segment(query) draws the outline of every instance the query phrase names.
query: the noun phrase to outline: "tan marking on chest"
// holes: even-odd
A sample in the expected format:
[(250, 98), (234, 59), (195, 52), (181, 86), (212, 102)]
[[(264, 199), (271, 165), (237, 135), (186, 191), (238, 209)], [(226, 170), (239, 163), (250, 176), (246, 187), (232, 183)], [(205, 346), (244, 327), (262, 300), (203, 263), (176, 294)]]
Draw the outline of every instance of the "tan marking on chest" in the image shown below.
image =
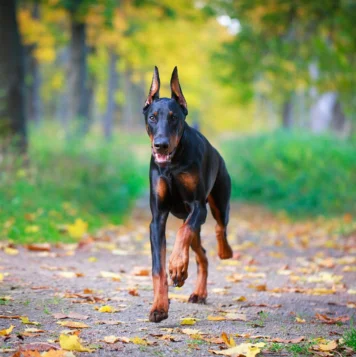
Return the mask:
[(168, 188), (167, 183), (163, 178), (159, 178), (157, 181), (156, 187), (155, 187), (157, 195), (160, 200), (163, 200), (166, 195)]
[(180, 182), (184, 185), (184, 187), (191, 191), (195, 190), (195, 189), (197, 186), (199, 179), (198, 180), (198, 175), (194, 174), (186, 173), (181, 173), (178, 178)]

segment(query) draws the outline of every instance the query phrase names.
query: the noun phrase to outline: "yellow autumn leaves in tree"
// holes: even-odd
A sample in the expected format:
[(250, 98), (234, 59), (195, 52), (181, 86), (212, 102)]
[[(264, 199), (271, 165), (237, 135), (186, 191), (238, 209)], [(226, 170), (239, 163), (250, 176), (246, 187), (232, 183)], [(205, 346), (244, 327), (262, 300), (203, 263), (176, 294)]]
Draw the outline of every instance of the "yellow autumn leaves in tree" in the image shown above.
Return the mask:
[[(255, 129), (256, 123), (249, 120), (254, 110), (252, 105), (241, 107), (236, 101), (232, 101), (234, 87), (220, 85), (212, 60), (213, 54), (218, 52), (223, 43), (231, 41), (233, 37), (226, 28), (219, 24), (215, 17), (208, 17), (198, 8), (188, 1), (166, 4), (166, 8), (174, 12), (175, 16), (169, 16), (165, 13), (164, 4), (154, 5), (147, 3), (137, 7), (131, 2), (124, 2), (114, 8), (109, 27), (105, 6), (102, 2), (90, 4), (84, 18), (87, 36), (86, 42), (89, 47), (95, 49), (88, 57), (89, 72), (95, 79), (95, 99), (100, 110), (104, 110), (107, 100), (107, 80), (109, 64), (109, 53), (118, 55), (117, 68), (119, 78), (128, 73), (132, 82), (140, 86), (147, 86), (151, 79), (153, 65), (159, 65), (162, 82), (162, 96), (170, 96), (169, 79), (173, 68), (178, 64), (184, 94), (187, 99), (190, 112), (188, 120), (201, 120), (206, 132), (218, 132), (230, 131), (234, 129), (247, 130)], [(41, 71), (45, 74), (42, 79), (42, 96), (45, 101), (50, 101), (54, 93), (58, 94), (67, 90), (67, 81), (64, 67), (56, 64), (69, 46), (70, 38), (70, 22), (68, 12), (57, 3), (52, 1), (39, 4), (39, 19), (35, 18), (32, 7), (23, 5), (19, 8), (18, 17), (22, 37), (25, 45), (34, 46), (33, 53), (43, 67)], [(126, 101), (125, 92), (119, 88), (115, 94), (116, 101), (121, 104)], [(219, 118), (219, 120), (202, 120), (208, 117)], [(219, 117), (224, 110), (224, 119)], [(166, 29), (174, 29), (173, 32)]]
[(45, 22), (40, 20), (33, 17), (30, 9), (24, 8), (20, 8), (18, 12), (18, 18), (22, 37), (24, 45), (36, 45), (33, 52), (35, 57), (41, 62), (53, 62), (56, 56), (55, 44), (55, 40), (53, 36), (47, 27)]

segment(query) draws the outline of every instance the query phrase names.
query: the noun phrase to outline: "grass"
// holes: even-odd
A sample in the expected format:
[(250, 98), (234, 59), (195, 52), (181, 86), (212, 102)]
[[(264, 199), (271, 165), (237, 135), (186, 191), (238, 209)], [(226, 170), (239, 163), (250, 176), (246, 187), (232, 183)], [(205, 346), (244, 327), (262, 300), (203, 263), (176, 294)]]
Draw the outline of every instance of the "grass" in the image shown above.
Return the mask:
[(275, 353), (289, 352), (291, 356), (295, 357), (310, 356), (314, 355), (314, 352), (311, 350), (312, 346), (316, 344), (313, 340), (308, 342), (299, 343), (295, 344), (291, 344), (273, 343), (269, 345), (268, 350), (269, 351)]
[[(65, 228), (79, 218), (89, 225), (89, 233), (108, 224), (120, 224), (131, 212), (133, 202), (148, 186), (149, 141), (144, 132), (140, 135), (119, 134), (111, 142), (107, 142), (94, 132), (82, 139), (74, 138), (67, 140), (60, 128), (47, 125), (41, 129), (31, 130), (29, 139), (30, 145), (27, 161), (12, 154), (0, 155), (0, 239), (12, 239), (15, 243), (73, 241)], [(262, 204), (278, 211), (283, 210), (295, 216), (315, 215), (356, 214), (356, 143), (325, 136), (315, 136), (310, 134), (278, 132), (259, 136), (225, 140), (220, 146), (232, 179), (232, 199)]]
[(356, 213), (356, 146), (355, 142), (341, 140), (334, 137), (320, 136), (304, 133), (281, 132), (237, 139), (228, 139), (221, 143), (222, 150), (232, 179), (232, 195), (233, 199), (262, 204), (276, 210), (283, 210), (296, 216), (317, 215), (335, 215), (347, 213)]
[(284, 349), (284, 345), (280, 343), (275, 343), (275, 342), (271, 344), (269, 348), (269, 351), (274, 352), (280, 352)]
[(252, 327), (264, 327), (266, 319), (268, 318), (268, 313), (263, 311), (260, 311), (258, 314), (258, 316), (259, 318), (250, 322), (246, 323)]
[(345, 332), (343, 336), (344, 341), (344, 345), (351, 348), (356, 352), (356, 329), (354, 325), (353, 326), (353, 321), (351, 321), (350, 326), (351, 327), (347, 330)]
[(9, 239), (21, 243), (49, 241), (67, 241), (72, 240), (64, 228), (67, 224), (73, 224), (78, 217), (87, 223), (90, 231), (109, 224), (120, 224), (131, 211), (133, 200), (139, 196), (147, 186), (148, 159), (141, 157), (137, 147), (149, 144), (140, 137), (134, 139), (127, 135), (118, 135), (110, 142), (106, 142), (97, 135), (92, 134), (82, 139), (67, 140), (58, 128), (47, 127), (30, 133), (30, 144), (27, 163), (25, 166), (22, 159), (10, 154), (0, 158), (0, 239)]
[(311, 344), (305, 344), (299, 343), (301, 344), (297, 344), (287, 345), (286, 348), (287, 351), (292, 353), (294, 357), (295, 356), (310, 356), (312, 353), (310, 351)]

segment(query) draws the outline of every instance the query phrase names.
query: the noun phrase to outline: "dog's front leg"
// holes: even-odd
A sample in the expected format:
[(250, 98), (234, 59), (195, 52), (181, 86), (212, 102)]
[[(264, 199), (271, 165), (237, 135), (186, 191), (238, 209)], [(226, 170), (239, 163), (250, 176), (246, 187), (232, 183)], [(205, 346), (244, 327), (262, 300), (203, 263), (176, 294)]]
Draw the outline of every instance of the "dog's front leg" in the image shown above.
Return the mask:
[(154, 215), (150, 227), (150, 235), (152, 259), (152, 274), (154, 294), (154, 298), (153, 305), (150, 312), (149, 320), (152, 322), (159, 322), (167, 318), (169, 305), (168, 298), (168, 287), (166, 269), (166, 244), (165, 229), (168, 212), (166, 213), (154, 213)]
[(170, 204), (167, 180), (154, 174), (153, 173), (151, 180), (150, 204), (152, 215), (152, 220), (150, 226), (150, 236), (152, 260), (152, 273), (154, 296), (153, 304), (150, 312), (149, 319), (152, 322), (159, 322), (167, 318), (169, 305), (168, 296), (168, 288), (166, 268), (166, 235), (165, 237), (166, 222), (168, 217)]
[(182, 287), (188, 276), (189, 254), (189, 248), (193, 241), (199, 234), (201, 225), (204, 223), (207, 215), (207, 211), (205, 203), (202, 203), (195, 201), (190, 204), (190, 214), (178, 231), (173, 250), (169, 262), (169, 272), (174, 286)]

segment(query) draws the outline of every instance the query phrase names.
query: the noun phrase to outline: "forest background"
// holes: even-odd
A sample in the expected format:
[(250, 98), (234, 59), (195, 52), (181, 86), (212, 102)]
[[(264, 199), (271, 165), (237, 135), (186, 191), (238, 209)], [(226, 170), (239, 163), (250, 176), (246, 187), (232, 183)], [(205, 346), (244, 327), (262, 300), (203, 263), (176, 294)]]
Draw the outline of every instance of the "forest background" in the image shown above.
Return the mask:
[(104, 225), (121, 223), (130, 213), (134, 201), (147, 192), (150, 146), (145, 130), (142, 109), (149, 87), (154, 65), (159, 66), (162, 85), (161, 96), (170, 96), (169, 79), (174, 66), (178, 66), (181, 85), (189, 107), (188, 123), (201, 130), (224, 155), (233, 181), (233, 200), (262, 204), (289, 217), (341, 216), (349, 223), (356, 211), (356, 71), (356, 2), (352, 0), (240, 0), (163, 1), (151, 0), (18, 0), (5, 0), (0, 2), (0, 238), (24, 242), (73, 239), (65, 227), (71, 225), (78, 230), (94, 230)]

